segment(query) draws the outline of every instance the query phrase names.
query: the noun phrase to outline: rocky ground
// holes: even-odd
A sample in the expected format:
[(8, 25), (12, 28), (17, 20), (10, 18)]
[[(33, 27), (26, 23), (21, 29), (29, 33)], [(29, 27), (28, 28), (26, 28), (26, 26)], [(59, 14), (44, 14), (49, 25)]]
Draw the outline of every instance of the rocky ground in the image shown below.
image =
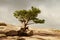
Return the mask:
[(23, 37), (13, 36), (9, 36), (0, 38), (0, 40), (60, 40), (60, 36), (44, 36), (34, 35), (30, 37)]
[[(5, 33), (4, 35), (2, 31), (7, 32), (5, 31), (12, 30), (16, 30), (17, 32), (18, 28), (12, 25), (8, 24), (8, 26), (0, 26), (0, 27), (4, 27), (4, 29), (0, 29), (0, 40), (60, 40), (60, 30), (52, 29), (46, 29), (38, 28), (34, 28), (30, 27), (29, 30), (33, 30), (33, 35), (31, 36), (6, 36)], [(8, 28), (7, 29), (7, 27), (8, 27)]]

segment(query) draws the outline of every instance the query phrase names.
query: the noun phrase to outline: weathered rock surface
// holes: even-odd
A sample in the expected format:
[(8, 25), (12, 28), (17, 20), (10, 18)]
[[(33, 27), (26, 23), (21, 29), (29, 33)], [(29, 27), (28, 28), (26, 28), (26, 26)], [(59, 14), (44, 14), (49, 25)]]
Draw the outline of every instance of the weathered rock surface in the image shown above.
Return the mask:
[(18, 32), (13, 30), (10, 31), (5, 33), (7, 36), (17, 36), (18, 34)]
[[(17, 32), (19, 30), (19, 27), (16, 27), (17, 26), (11, 25), (11, 24), (6, 24), (6, 25), (5, 24), (0, 26), (0, 40), (60, 40), (60, 30), (56, 30), (56, 29), (41, 29), (41, 28), (32, 28), (32, 27), (29, 27), (29, 29), (30, 31), (27, 32), (28, 33), (28, 35), (30, 35), (31, 34), (32, 36), (27, 36), (27, 37), (26, 36), (22, 36), (22, 37), (21, 36), (16, 36), (17, 35)], [(7, 33), (8, 35), (14, 35), (14, 36), (7, 36), (4, 34)], [(31, 30), (33, 30), (33, 32)], [(31, 33), (29, 34), (29, 33)], [(33, 34), (33, 35), (32, 34)]]

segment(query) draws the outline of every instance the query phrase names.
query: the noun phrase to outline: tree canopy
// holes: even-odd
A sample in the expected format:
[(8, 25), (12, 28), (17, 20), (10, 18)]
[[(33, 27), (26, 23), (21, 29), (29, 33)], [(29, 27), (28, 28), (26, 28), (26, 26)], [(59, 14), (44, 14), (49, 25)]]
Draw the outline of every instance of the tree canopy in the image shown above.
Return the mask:
[(38, 14), (42, 13), (40, 12), (42, 11), (38, 8), (32, 6), (31, 9), (27, 10), (23, 9), (24, 10), (18, 10), (14, 12), (14, 16), (21, 22), (23, 23), (24, 22), (28, 24), (28, 22), (32, 20), (34, 23), (44, 23), (45, 21), (46, 20), (37, 18)]

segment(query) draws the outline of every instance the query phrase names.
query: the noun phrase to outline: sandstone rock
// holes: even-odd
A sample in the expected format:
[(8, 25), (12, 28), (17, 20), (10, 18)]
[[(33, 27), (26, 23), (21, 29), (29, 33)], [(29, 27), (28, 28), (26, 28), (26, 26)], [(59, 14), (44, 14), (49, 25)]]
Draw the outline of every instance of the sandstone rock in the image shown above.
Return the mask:
[(4, 23), (0, 23), (0, 26), (8, 26)]
[(28, 33), (26, 33), (30, 36), (34, 35), (33, 34), (33, 30), (32, 30)]
[(0, 39), (2, 37), (6, 37), (6, 35), (4, 34), (0, 34)]
[(19, 38), (21, 39), (16, 39), (19, 40), (26, 40), (23, 38)]
[(5, 34), (5, 32), (1, 31), (0, 30), (0, 34)]
[(7, 37), (8, 36), (17, 36), (18, 32), (13, 30), (12, 30), (8, 32), (6, 32)]

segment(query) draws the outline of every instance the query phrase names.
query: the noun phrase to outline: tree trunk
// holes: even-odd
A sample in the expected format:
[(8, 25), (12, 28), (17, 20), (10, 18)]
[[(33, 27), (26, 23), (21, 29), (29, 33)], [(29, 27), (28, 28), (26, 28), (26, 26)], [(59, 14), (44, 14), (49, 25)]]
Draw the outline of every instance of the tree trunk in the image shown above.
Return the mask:
[(22, 22), (22, 27), (18, 32), (19, 34), (17, 35), (27, 35), (27, 31), (28, 27), (27, 28), (28, 20), (27, 22), (26, 20)]
[(28, 22), (28, 21), (27, 19), (24, 23), (23, 21), (23, 28), (24, 32), (26, 32), (28, 28), (27, 26)]

